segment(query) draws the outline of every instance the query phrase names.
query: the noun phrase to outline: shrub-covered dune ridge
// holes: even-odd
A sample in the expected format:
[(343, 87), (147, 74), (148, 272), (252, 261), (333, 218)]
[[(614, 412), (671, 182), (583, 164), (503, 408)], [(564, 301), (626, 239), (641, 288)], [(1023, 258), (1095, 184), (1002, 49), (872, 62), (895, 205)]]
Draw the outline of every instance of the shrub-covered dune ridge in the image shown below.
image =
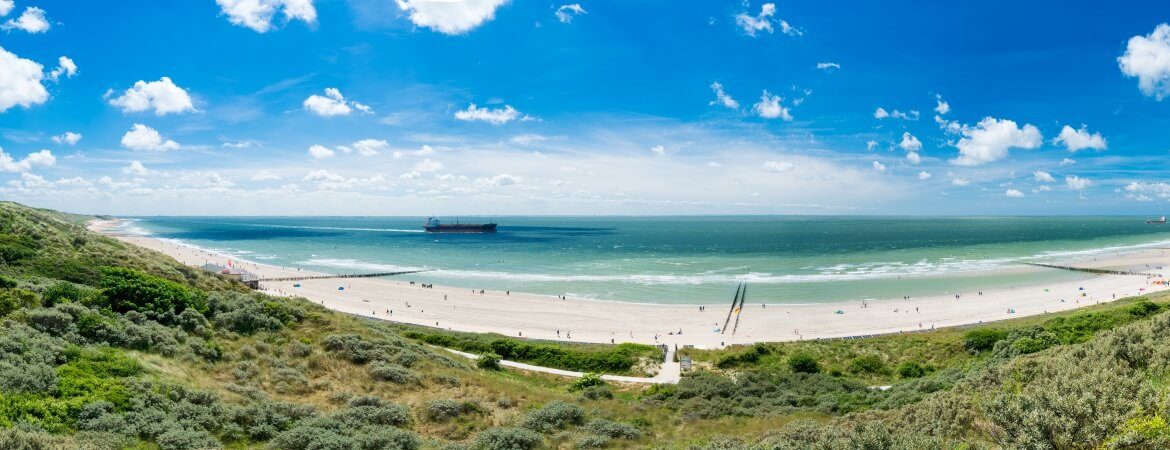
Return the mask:
[(536, 355), (549, 361), (620, 368), (628, 362), (602, 350), (400, 326), (336, 313), (299, 299), (269, 297), (217, 276), (183, 266), (163, 256), (85, 231), (82, 217), (0, 202), (0, 448), (532, 449), (536, 448), (825, 449), (848, 448), (1170, 448), (1166, 374), (1170, 372), (1170, 316), (1165, 295), (1130, 299), (1071, 313), (1022, 319), (983, 326), (862, 340), (769, 344), (715, 351), (689, 351), (700, 370), (686, 374), (678, 386), (611, 386), (594, 375), (577, 380), (474, 366), (429, 344)]

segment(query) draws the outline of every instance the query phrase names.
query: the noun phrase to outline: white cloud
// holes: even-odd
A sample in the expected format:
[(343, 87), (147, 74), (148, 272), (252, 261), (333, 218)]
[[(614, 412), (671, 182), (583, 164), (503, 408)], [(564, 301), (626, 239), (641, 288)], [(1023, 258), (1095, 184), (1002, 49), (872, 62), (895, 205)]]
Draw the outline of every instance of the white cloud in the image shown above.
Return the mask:
[(350, 114), (354, 108), (368, 114), (374, 113), (371, 107), (351, 100), (347, 100), (337, 88), (326, 88), (324, 91), (324, 96), (314, 94), (310, 96), (303, 101), (303, 107), (310, 112), (320, 116), (327, 117)]
[(920, 140), (908, 132), (904, 132), (901, 142), (899, 143), (899, 147), (904, 150), (908, 152), (919, 152), (922, 148), (922, 144)]
[(308, 150), (309, 155), (314, 159), (319, 160), (329, 158), (334, 156), (335, 154), (334, 150), (333, 150), (321, 145), (311, 145)]
[(570, 23), (575, 15), (587, 14), (587, 12), (582, 8), (580, 4), (574, 3), (560, 6), (555, 13), (556, 16), (561, 23)]
[(107, 91), (106, 95), (111, 105), (118, 107), (125, 113), (152, 110), (158, 116), (174, 113), (182, 113), (196, 110), (189, 94), (186, 90), (178, 86), (168, 77), (163, 76), (158, 81), (146, 82), (142, 80), (135, 83), (133, 87), (124, 91), (122, 95), (112, 99), (113, 90)]
[(456, 35), (465, 33), (494, 18), (494, 14), (497, 8), (508, 0), (396, 0), (398, 7), (408, 14), (410, 20), (417, 26), (428, 28), (449, 35)]
[(49, 98), (49, 94), (42, 84), (43, 74), (43, 66), (31, 60), (24, 59), (0, 47), (0, 114), (15, 106), (20, 106), (26, 108), (46, 102)]
[(872, 164), (873, 169), (879, 172), (884, 172), (888, 169), (885, 165), (878, 161), (873, 161)]
[(777, 173), (789, 171), (795, 167), (793, 163), (785, 161), (778, 161), (771, 160), (764, 162), (762, 167), (767, 171)]
[(1070, 175), (1065, 177), (1065, 179), (1067, 186), (1070, 190), (1075, 190), (1080, 191), (1092, 186), (1094, 183), (1090, 179), (1084, 178), (1079, 177), (1075, 175)]
[(906, 155), (907, 160), (913, 165), (917, 165), (921, 163), (921, 155), (917, 152), (908, 152)]
[(17, 18), (8, 20), (0, 28), (7, 30), (18, 29), (30, 33), (44, 33), (50, 29), (50, 23), (45, 17), (45, 11), (36, 7), (27, 7), (21, 15)]
[(0, 148), (0, 170), (7, 172), (26, 172), (35, 168), (51, 167), (55, 164), (56, 159), (49, 150), (42, 150), (29, 154), (24, 158), (20, 160), (16, 160), (10, 155)]
[(1039, 147), (1043, 140), (1039, 129), (1029, 123), (1020, 128), (1014, 121), (1009, 120), (986, 117), (974, 127), (961, 126), (960, 133), (963, 137), (955, 145), (959, 150), (959, 156), (951, 161), (952, 164), (963, 166), (974, 166), (996, 161), (1008, 156), (1010, 148), (1034, 149)]
[(764, 90), (761, 97), (760, 101), (753, 106), (753, 111), (755, 111), (760, 118), (771, 119), (780, 118), (785, 121), (789, 121), (793, 120), (789, 108), (785, 107), (781, 105), (782, 98), (778, 96), (770, 94), (767, 90)]
[(1033, 177), (1036, 182), (1043, 182), (1050, 183), (1055, 182), (1055, 178), (1048, 172), (1044, 171), (1033, 171)]
[(898, 110), (888, 111), (881, 107), (878, 107), (873, 114), (873, 118), (880, 119), (890, 118), (914, 121), (918, 120), (920, 116), (919, 112), (915, 110), (911, 110), (909, 113), (905, 113)]
[(180, 144), (172, 140), (167, 140), (157, 131), (145, 125), (136, 123), (132, 127), (121, 139), (121, 145), (126, 148), (133, 150), (156, 151), (162, 151), (175, 150), (181, 148)]
[(1160, 101), (1170, 93), (1170, 24), (1163, 23), (1157, 26), (1153, 32), (1145, 36), (1134, 36), (1128, 42), (1125, 53), (1118, 60), (1121, 71), (1129, 77), (1137, 77), (1139, 81), (1139, 88), (1144, 95), (1154, 97)]
[(520, 112), (509, 105), (504, 105), (506, 107), (493, 109), (489, 108), (479, 108), (476, 104), (470, 103), (467, 109), (457, 111), (455, 114), (456, 119), (466, 121), (481, 121), (490, 123), (494, 125), (499, 125), (507, 123), (520, 118)]
[(920, 171), (918, 174), (918, 179), (921, 180), (927, 180), (931, 178), (932, 174), (929, 172), (924, 171)]
[(74, 177), (72, 178), (60, 178), (54, 183), (61, 186), (87, 187), (93, 185), (93, 183), (80, 177)]
[(1064, 145), (1068, 150), (1073, 152), (1084, 149), (1103, 150), (1107, 148), (1107, 143), (1104, 137), (1099, 133), (1090, 133), (1084, 125), (1078, 130), (1066, 125), (1062, 129), (1058, 137), (1054, 139), (1053, 143), (1057, 145)]
[(516, 185), (521, 182), (521, 178), (507, 174), (500, 174), (489, 178), (480, 178), (476, 180), (478, 184), (489, 186), (494, 186), (498, 187)]
[(380, 152), (388, 150), (390, 148), (388, 143), (384, 140), (369, 139), (365, 139), (353, 143), (353, 148), (357, 151), (359, 155), (366, 156), (374, 156), (380, 154)]
[(51, 71), (48, 75), (49, 79), (55, 82), (63, 75), (67, 78), (72, 78), (78, 72), (78, 68), (73, 60), (65, 56), (61, 56), (58, 60), (58, 67)]
[(1005, 193), (1006, 197), (1017, 198), (1024, 198), (1025, 194), (1021, 191), (1017, 189), (1007, 189)]
[[(764, 3), (761, 7), (760, 13), (754, 16), (750, 15), (746, 12), (739, 13), (735, 16), (736, 24), (749, 36), (755, 37), (759, 32), (764, 31), (771, 33), (774, 31), (773, 22), (776, 11), (776, 7), (774, 3)], [(796, 29), (783, 19), (776, 18), (775, 21), (779, 24), (782, 33), (793, 36), (800, 36), (802, 32)]]
[(139, 177), (143, 177), (148, 175), (153, 172), (144, 166), (140, 161), (134, 160), (127, 166), (121, 169), (121, 171), (123, 174), (135, 176)]
[(82, 138), (82, 134), (69, 131), (64, 132), (66, 133), (52, 137), (53, 142), (60, 144), (73, 145), (79, 142)]
[(266, 181), (279, 180), (283, 178), (267, 170), (261, 170), (255, 174), (249, 179), (252, 181)]
[(840, 64), (833, 62), (821, 62), (816, 64), (816, 68), (821, 70), (830, 71), (842, 68), (841, 67)]
[(1063, 167), (1073, 165), (1077, 164), (1076, 163), (1076, 161), (1072, 159), (1068, 158), (1064, 158), (1060, 161), (1059, 166)]
[(866, 142), (866, 146), (867, 150), (871, 151), (875, 149), (879, 146), (878, 142), (874, 140), (870, 140)]
[(651, 152), (655, 154), (657, 156), (663, 156), (666, 154), (666, 150), (664, 146), (660, 145), (656, 145), (651, 148)]
[(952, 178), (952, 184), (958, 186), (968, 186), (970, 183), (970, 181), (964, 178)]
[(316, 182), (318, 189), (327, 190), (341, 190), (365, 188), (377, 188), (385, 184), (385, 179), (380, 173), (366, 178), (350, 178), (325, 170), (315, 170), (308, 173), (301, 181)]
[(423, 173), (427, 173), (436, 172), (440, 170), (444, 167), (442, 163), (437, 161), (434, 161), (430, 159), (425, 159), (417, 163), (412, 167), (412, 171)]
[(716, 99), (708, 104), (712, 106), (716, 105), (720, 105), (730, 109), (739, 109), (739, 103), (733, 98), (725, 92), (722, 84), (718, 82), (713, 82), (710, 87), (716, 95)]
[(1140, 182), (1131, 182), (1123, 188), (1126, 192), (1126, 197), (1133, 200), (1144, 201), (1152, 201), (1155, 197), (1163, 199), (1170, 200), (1170, 184), (1163, 182), (1152, 183)]
[(273, 28), (273, 18), (279, 10), (287, 21), (300, 20), (308, 24), (312, 24), (316, 21), (317, 13), (312, 0), (216, 0), (223, 14), (227, 15), (229, 22), (235, 25), (249, 28), (260, 33), (265, 33)]
[(6, 16), (15, 8), (15, 4), (14, 0), (0, 0), (0, 17)]
[(936, 100), (937, 104), (934, 110), (940, 115), (944, 115), (950, 112), (950, 106), (948, 102), (944, 101), (940, 95), (936, 95)]
[(402, 174), (397, 177), (401, 180), (412, 180), (417, 179), (421, 177), (420, 173), (416, 171), (409, 171), (411, 172), (406, 172)]

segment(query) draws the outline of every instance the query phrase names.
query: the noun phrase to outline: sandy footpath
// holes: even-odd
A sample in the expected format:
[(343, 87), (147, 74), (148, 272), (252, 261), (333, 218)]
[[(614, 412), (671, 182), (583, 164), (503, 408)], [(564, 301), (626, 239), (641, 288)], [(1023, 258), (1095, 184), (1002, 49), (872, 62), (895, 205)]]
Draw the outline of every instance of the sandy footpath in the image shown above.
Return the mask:
[[(470, 332), (493, 332), (518, 337), (605, 343), (616, 342), (661, 343), (717, 348), (723, 345), (892, 333), (976, 323), (1060, 311), (1165, 289), (1144, 276), (1085, 274), (1072, 281), (975, 292), (950, 293), (906, 299), (886, 299), (797, 305), (748, 303), (743, 309), (736, 334), (718, 332), (726, 317), (731, 302), (709, 305), (701, 313), (697, 305), (670, 305), (600, 301), (511, 292), (485, 291), (439, 286), (426, 288), (410, 283), (410, 275), (388, 278), (327, 279), (292, 282), (261, 282), (262, 289), (271, 294), (301, 296), (335, 310), (399, 322)], [(209, 262), (223, 265), (229, 260), (262, 278), (314, 275), (318, 273), (249, 262), (170, 241), (141, 236), (114, 233), (117, 221), (94, 221), (89, 228), (121, 240), (167, 254), (182, 263), (198, 267)], [(1071, 266), (1157, 272), (1168, 260), (1162, 249), (1152, 249), (1060, 262)], [(1023, 267), (1011, 270), (1028, 271), (1057, 270)]]

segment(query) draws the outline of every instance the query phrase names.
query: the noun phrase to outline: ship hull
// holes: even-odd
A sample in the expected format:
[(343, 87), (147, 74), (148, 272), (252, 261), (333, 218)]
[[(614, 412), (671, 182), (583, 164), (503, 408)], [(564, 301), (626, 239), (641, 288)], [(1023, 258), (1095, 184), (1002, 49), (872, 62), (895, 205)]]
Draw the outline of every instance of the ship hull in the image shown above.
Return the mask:
[(497, 224), (456, 224), (448, 225), (424, 226), (424, 231), (431, 233), (492, 233), (496, 232)]

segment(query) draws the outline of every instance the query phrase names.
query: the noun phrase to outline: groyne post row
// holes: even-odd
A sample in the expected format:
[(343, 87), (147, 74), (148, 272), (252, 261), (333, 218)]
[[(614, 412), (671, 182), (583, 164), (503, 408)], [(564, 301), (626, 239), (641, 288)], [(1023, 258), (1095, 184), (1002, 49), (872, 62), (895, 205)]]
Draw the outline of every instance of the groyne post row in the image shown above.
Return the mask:
[(383, 277), (419, 273), (431, 271), (429, 270), (414, 270), (412, 271), (386, 272), (379, 273), (359, 274), (316, 275), (312, 276), (284, 277), (266, 278), (257, 279), (260, 282), (275, 282), (298, 281), (318, 279), (351, 278), (362, 278)]
[(1121, 275), (1127, 275), (1153, 277), (1161, 277), (1161, 274), (1140, 272), (1089, 268), (1077, 267), (1038, 263), (1023, 263), (1026, 265), (1048, 268), (1081, 272), (1098, 274)]

